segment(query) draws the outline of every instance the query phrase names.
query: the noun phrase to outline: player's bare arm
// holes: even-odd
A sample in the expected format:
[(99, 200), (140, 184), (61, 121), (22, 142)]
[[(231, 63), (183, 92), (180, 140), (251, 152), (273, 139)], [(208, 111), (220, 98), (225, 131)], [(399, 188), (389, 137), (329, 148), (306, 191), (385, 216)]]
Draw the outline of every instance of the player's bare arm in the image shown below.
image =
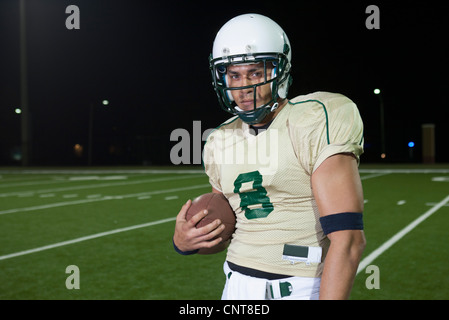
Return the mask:
[[(321, 217), (344, 212), (359, 213), (363, 212), (363, 192), (357, 166), (357, 160), (350, 154), (339, 154), (330, 157), (321, 164), (312, 175), (312, 185), (313, 191)], [(320, 299), (348, 299), (352, 288), (358, 265), (366, 243), (363, 230), (343, 230), (332, 232), (327, 235), (331, 243), (326, 258), (321, 282), (320, 295)]]
[(196, 224), (207, 215), (207, 210), (203, 210), (194, 215), (190, 220), (186, 220), (186, 215), (187, 211), (191, 205), (191, 200), (188, 200), (182, 207), (178, 215), (177, 216), (175, 230), (173, 240), (176, 247), (183, 252), (187, 252), (203, 248), (210, 248), (215, 246), (223, 240), (219, 236), (217, 239), (211, 240), (222, 232), (224, 225), (218, 219), (201, 228), (196, 228)]

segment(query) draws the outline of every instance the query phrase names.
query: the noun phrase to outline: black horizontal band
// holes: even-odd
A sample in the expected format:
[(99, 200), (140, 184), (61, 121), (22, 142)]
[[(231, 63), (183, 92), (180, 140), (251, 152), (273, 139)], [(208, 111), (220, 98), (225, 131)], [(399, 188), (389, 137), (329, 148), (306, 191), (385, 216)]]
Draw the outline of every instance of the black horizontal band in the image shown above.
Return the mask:
[(347, 230), (363, 230), (364, 227), (363, 222), (363, 214), (359, 212), (345, 212), (341, 213), (333, 214), (325, 216), (319, 218), (324, 234), (326, 235), (336, 231)]
[(293, 277), (288, 275), (276, 274), (262, 271), (250, 268), (237, 265), (229, 261), (227, 261), (229, 268), (233, 271), (238, 272), (245, 275), (253, 277), (266, 279), (271, 280), (277, 280), (291, 277)]
[(178, 253), (182, 255), (189, 255), (196, 254), (199, 250), (200, 249), (189, 251), (184, 251), (180, 250), (175, 244), (173, 239), (173, 242), (174, 250)]

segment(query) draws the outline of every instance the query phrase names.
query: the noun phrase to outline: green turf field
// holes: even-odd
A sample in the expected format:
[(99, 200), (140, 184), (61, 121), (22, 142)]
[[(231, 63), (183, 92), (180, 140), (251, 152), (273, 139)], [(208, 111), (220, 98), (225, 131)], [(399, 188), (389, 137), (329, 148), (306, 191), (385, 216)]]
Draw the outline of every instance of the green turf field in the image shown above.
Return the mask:
[[(200, 168), (185, 169), (179, 168), (137, 169), (104, 168), (96, 169), (0, 169), (0, 299), (219, 299), (225, 280), (222, 270), (225, 253), (208, 256), (180, 256), (171, 248), (175, 215), (187, 199), (210, 191), (207, 178)], [(449, 166), (429, 169), (385, 166), (373, 168), (361, 166), (365, 198), (364, 220), (367, 245), (351, 297), (353, 299), (449, 299), (449, 248), (448, 244), (449, 214)], [(66, 267), (75, 265), (79, 271), (79, 289), (67, 289), (66, 282), (70, 286), (76, 285), (73, 271), (66, 271)], [(375, 265), (379, 273), (366, 273), (367, 267)], [(380, 288), (367, 289), (375, 284)]]

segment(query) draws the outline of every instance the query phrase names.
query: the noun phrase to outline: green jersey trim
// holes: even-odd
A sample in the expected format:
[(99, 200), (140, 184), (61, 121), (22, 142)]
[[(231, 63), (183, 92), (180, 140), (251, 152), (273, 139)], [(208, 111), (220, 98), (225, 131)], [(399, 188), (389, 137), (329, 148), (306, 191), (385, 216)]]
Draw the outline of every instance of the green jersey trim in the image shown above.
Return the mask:
[(321, 101), (315, 99), (312, 99), (303, 101), (295, 102), (288, 102), (289, 104), (294, 105), (310, 102), (315, 102), (320, 104), (323, 108), (326, 120), (326, 131), (327, 143), (330, 144), (329, 132), (328, 115), (327, 110), (325, 106)]

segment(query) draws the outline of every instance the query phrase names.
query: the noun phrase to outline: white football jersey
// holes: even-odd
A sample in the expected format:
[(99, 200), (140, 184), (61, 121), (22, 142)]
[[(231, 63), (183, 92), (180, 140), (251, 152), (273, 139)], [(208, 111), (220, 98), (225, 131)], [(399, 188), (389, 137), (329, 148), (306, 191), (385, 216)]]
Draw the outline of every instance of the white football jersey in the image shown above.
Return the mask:
[(319, 221), (320, 217), (311, 186), (311, 175), (325, 159), (332, 155), (340, 153), (352, 153), (358, 158), (363, 152), (363, 125), (358, 109), (352, 101), (343, 95), (324, 92), (317, 92), (290, 100), (277, 115), (267, 130), (255, 135), (251, 131), (250, 127), (236, 116), (225, 122), (210, 134), (204, 147), (204, 166), (211, 185), (226, 196), (237, 217), (236, 230), (227, 251), (227, 260), (238, 265), (267, 272), (291, 276), (312, 277), (320, 277), (329, 245), (329, 239), (324, 235)]

